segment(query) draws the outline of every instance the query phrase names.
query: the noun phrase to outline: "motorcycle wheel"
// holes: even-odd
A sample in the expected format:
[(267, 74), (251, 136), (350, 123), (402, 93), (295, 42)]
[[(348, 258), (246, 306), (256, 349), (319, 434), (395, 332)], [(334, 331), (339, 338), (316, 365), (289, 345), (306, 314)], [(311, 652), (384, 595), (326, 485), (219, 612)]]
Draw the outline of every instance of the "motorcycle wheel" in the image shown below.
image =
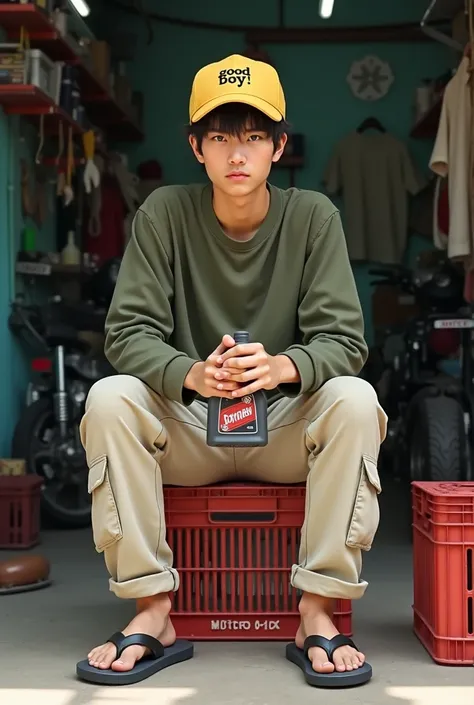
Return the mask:
[(453, 482), (463, 481), (466, 477), (467, 457), (468, 452), (463, 410), (461, 405), (457, 400), (447, 396), (423, 396), (410, 415), (413, 423), (410, 435), (409, 452), (411, 479), (418, 481)]
[(78, 429), (71, 429), (69, 438), (65, 440), (60, 438), (55, 419), (52, 399), (43, 397), (25, 408), (16, 426), (12, 443), (12, 457), (25, 458), (28, 473), (36, 474), (44, 479), (41, 498), (41, 510), (48, 524), (56, 528), (79, 528), (89, 526), (91, 521), (91, 505), (88, 490), (88, 471), (84, 451), (79, 448), (74, 436)]

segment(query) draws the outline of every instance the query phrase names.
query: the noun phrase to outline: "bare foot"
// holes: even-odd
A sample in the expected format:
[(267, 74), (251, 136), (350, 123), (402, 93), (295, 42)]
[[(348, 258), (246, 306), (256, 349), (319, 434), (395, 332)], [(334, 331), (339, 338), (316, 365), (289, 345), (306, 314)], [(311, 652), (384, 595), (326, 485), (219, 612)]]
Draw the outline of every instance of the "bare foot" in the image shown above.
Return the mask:
[[(334, 600), (303, 592), (299, 607), (301, 622), (295, 640), (296, 645), (302, 649), (306, 638), (311, 635), (319, 635), (331, 639), (339, 633), (332, 621), (333, 606)], [(308, 656), (314, 670), (320, 673), (331, 673), (335, 670), (341, 672), (355, 670), (363, 665), (365, 661), (365, 655), (349, 646), (342, 646), (335, 651), (333, 657), (334, 664), (328, 661), (327, 654), (322, 648), (314, 647), (309, 649)]]
[[(168, 594), (160, 594), (149, 597), (137, 599), (137, 614), (122, 633), (126, 636), (136, 633), (145, 633), (158, 639), (165, 647), (170, 646), (177, 640), (174, 628), (169, 617), (171, 602)], [(116, 660), (117, 649), (110, 641), (93, 649), (88, 655), (89, 665), (101, 669), (107, 669), (111, 668), (116, 671), (128, 671), (134, 668), (135, 663), (149, 653), (148, 649), (142, 646), (130, 646), (123, 651), (120, 659)]]

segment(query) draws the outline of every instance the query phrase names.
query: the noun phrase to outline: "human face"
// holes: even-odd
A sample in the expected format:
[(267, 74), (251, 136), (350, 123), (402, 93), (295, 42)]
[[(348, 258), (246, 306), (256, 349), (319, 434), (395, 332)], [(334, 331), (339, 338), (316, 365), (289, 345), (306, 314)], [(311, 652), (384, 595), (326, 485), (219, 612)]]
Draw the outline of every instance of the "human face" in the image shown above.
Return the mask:
[(190, 142), (196, 157), (200, 163), (204, 164), (208, 175), (213, 185), (231, 197), (245, 196), (253, 192), (267, 180), (272, 164), (281, 158), (287, 138), (285, 134), (276, 150), (272, 139), (266, 133), (251, 129), (247, 129), (237, 136), (226, 134), (217, 130), (209, 132), (203, 139), (201, 153), (198, 152), (195, 136), (190, 136)]

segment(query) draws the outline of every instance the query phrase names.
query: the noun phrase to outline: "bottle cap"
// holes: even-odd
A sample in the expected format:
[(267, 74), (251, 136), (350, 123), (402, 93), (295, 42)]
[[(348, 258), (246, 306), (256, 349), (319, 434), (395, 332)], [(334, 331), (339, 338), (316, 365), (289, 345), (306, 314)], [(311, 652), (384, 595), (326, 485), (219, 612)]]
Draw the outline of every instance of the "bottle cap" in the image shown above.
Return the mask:
[(250, 340), (250, 336), (249, 332), (245, 331), (236, 331), (233, 335), (234, 341), (235, 339), (236, 344), (244, 344), (249, 342)]

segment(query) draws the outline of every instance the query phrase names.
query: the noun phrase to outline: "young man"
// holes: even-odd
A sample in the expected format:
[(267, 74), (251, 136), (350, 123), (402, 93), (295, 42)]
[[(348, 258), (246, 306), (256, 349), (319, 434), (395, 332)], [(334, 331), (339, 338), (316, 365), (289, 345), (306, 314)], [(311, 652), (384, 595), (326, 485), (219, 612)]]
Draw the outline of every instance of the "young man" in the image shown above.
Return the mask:
[[(131, 240), (124, 257), (106, 327), (106, 354), (120, 375), (99, 381), (90, 391), (81, 430), (88, 461), (94, 542), (110, 573), (110, 588), (118, 597), (137, 600), (137, 615), (124, 630), (91, 651), (77, 669), (81, 677), (101, 683), (133, 682), (193, 654), (191, 646), (177, 642), (170, 616), (170, 592), (179, 589), (179, 580), (165, 536), (162, 484), (193, 486), (246, 479), (272, 483), (307, 483), (307, 503), (298, 564), (293, 566), (290, 583), (301, 592), (301, 625), (286, 656), (301, 666), (309, 683), (324, 686), (364, 683), (372, 674), (364, 656), (349, 640), (337, 635), (331, 613), (334, 598), (359, 599), (368, 585), (361, 578), (361, 551), (370, 549), (379, 522), (377, 457), (386, 429), (386, 417), (371, 386), (357, 377), (367, 357), (362, 315), (338, 211), (324, 195), (312, 191), (280, 190), (266, 182), (272, 165), (280, 159), (287, 141), (284, 94), (276, 71), (270, 65), (235, 55), (201, 69), (194, 79), (190, 104), (189, 142), (197, 160), (205, 166), (210, 184), (162, 187), (150, 195), (136, 215)], [(217, 448), (206, 445), (207, 399), (212, 396), (238, 398), (260, 389), (267, 390), (269, 443), (261, 448)], [(229, 333), (239, 329), (249, 330), (254, 342), (237, 346)]]

